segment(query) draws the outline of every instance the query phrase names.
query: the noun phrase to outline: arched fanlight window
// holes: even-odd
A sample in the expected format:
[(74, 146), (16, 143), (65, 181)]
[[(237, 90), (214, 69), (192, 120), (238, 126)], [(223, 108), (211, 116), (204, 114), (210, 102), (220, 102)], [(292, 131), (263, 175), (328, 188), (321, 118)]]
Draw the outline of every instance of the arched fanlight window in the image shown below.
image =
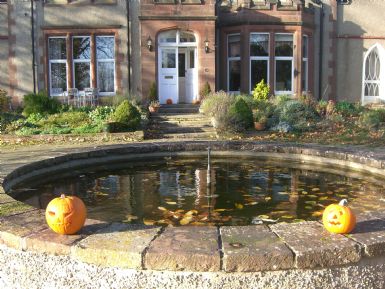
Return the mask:
[(190, 43), (195, 43), (196, 39), (193, 33), (192, 32), (175, 30), (169, 30), (171, 31), (162, 32), (159, 36), (159, 43), (162, 45), (169, 44)]
[(384, 98), (383, 91), (383, 84), (382, 84), (384, 76), (383, 72), (385, 63), (381, 64), (383, 51), (382, 52), (382, 47), (377, 44), (369, 49), (364, 58), (363, 81), (362, 102), (364, 104), (377, 101)]

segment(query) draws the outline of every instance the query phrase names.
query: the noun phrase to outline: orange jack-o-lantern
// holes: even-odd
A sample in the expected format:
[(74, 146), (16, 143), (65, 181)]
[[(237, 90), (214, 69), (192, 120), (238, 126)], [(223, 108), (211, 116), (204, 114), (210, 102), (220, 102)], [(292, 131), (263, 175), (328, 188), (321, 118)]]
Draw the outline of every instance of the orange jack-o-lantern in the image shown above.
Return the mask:
[(356, 222), (356, 218), (354, 214), (351, 209), (347, 205), (347, 200), (343, 199), (345, 200), (341, 200), (339, 204), (332, 204), (327, 206), (323, 214), (323, 218), (322, 218), (324, 226), (329, 232), (342, 234), (346, 234), (352, 231), (355, 226)]
[(51, 201), (47, 206), (45, 215), (47, 223), (51, 229), (57, 233), (62, 234), (73, 234), (80, 230), (83, 226), (85, 222), (86, 218), (86, 208), (82, 200), (75, 196), (66, 196), (62, 193), (61, 197), (56, 198)]
[(170, 98), (166, 100), (166, 104), (172, 104), (173, 103), (172, 98), (171, 100)]

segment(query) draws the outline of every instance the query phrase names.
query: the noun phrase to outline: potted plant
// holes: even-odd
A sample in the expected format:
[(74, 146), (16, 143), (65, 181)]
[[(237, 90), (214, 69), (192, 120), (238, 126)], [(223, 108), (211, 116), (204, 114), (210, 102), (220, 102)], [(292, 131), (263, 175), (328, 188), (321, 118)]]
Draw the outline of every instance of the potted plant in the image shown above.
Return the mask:
[(265, 130), (268, 117), (267, 116), (264, 111), (258, 110), (254, 112), (254, 126), (256, 130), (260, 131)]
[(148, 106), (150, 113), (155, 113), (159, 110), (160, 106), (160, 105), (159, 101), (155, 100), (151, 101), (149, 104), (149, 108)]

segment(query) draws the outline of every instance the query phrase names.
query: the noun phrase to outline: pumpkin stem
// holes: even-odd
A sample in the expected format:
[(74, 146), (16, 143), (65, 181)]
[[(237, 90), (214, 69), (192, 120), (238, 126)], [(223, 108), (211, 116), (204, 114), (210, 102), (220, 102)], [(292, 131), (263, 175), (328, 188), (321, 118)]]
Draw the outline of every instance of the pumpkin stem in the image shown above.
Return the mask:
[(347, 206), (348, 205), (348, 201), (346, 199), (342, 199), (339, 203), (340, 206)]
[(61, 194), (60, 198), (65, 199), (66, 195), (65, 197), (65, 194)]

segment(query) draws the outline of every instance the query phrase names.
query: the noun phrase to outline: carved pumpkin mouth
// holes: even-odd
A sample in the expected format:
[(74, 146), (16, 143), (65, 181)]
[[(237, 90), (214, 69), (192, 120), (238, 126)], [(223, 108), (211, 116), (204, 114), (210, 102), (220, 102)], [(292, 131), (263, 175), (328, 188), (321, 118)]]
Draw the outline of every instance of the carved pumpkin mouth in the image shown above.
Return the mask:
[(329, 221), (329, 224), (337, 226), (340, 226), (342, 224), (338, 221)]

